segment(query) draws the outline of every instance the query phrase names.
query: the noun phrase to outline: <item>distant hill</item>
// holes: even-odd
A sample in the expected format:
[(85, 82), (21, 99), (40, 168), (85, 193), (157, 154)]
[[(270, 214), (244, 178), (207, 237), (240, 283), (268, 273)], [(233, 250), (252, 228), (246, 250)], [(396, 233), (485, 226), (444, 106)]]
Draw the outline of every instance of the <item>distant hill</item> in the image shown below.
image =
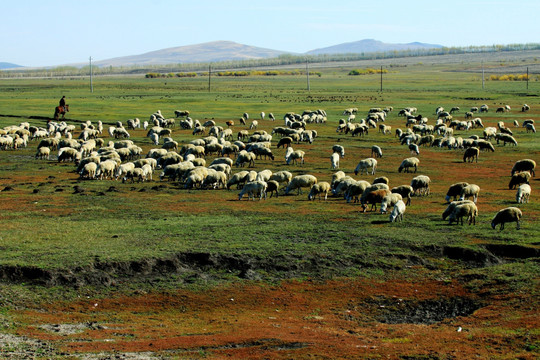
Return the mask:
[(95, 62), (96, 66), (119, 66), (142, 65), (161, 65), (166, 64), (189, 63), (212, 62), (238, 60), (247, 60), (269, 58), (277, 57), (288, 52), (257, 47), (245, 45), (229, 41), (216, 41), (199, 44), (168, 48), (137, 55), (114, 58)]
[(0, 62), (0, 70), (3, 69), (9, 69), (23, 67), (23, 66), (11, 63), (5, 62)]
[(359, 41), (340, 44), (328, 47), (308, 51), (306, 54), (312, 55), (327, 54), (363, 53), (376, 52), (381, 52), (407, 50), (437, 48), (442, 48), (442, 45), (421, 43), (419, 42), (415, 42), (404, 44), (399, 44), (385, 43), (377, 40), (369, 39), (365, 39)]

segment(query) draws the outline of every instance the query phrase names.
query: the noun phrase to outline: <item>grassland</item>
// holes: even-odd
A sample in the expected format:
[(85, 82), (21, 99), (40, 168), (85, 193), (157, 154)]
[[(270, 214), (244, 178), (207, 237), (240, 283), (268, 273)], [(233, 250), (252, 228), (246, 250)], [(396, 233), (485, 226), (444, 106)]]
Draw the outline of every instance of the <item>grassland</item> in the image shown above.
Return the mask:
[[(339, 167), (350, 175), (360, 159), (368, 157), (373, 143), (384, 148), (376, 175), (355, 176), (372, 182), (376, 176), (388, 176), (391, 187), (409, 183), (414, 175), (396, 172), (401, 160), (411, 154), (394, 136), (371, 131), (366, 137), (352, 137), (334, 131), (344, 108), (357, 107), (362, 118), (370, 107), (394, 106), (386, 124), (404, 129), (404, 119), (396, 115), (398, 110), (411, 105), (434, 122), (434, 108), (460, 106), (459, 119), (472, 106), (488, 104), (493, 111), (480, 116), (487, 127), (504, 121), (520, 144), (516, 147), (495, 145), (495, 153), (482, 153), (477, 164), (462, 163), (462, 151), (421, 147), (419, 172), (432, 178), (431, 196), (413, 198), (402, 223), (389, 224), (386, 216), (373, 212), (362, 213), (359, 206), (339, 198), (310, 202), (305, 193), (257, 201), (237, 201), (237, 190), (190, 190), (171, 182), (128, 183), (80, 180), (72, 164), (35, 160), (36, 140), (25, 149), (0, 152), (1, 235), (0, 244), (2, 331), (20, 340), (22, 336), (46, 341), (47, 347), (29, 341), (13, 341), (11, 354), (22, 349), (44, 358), (70, 356), (83, 358), (97, 352), (110, 355), (114, 351), (178, 358), (194, 358), (231, 356), (239, 358), (375, 357), (446, 358), (457, 350), (483, 358), (534, 358), (538, 353), (538, 321), (534, 315), (538, 302), (539, 206), (535, 196), (536, 178), (532, 179), (532, 202), (520, 205), (525, 217), (519, 232), (511, 223), (504, 231), (492, 230), (489, 224), (497, 210), (515, 204), (515, 192), (507, 189), (511, 166), (522, 157), (540, 160), (537, 135), (512, 126), (514, 120), (537, 119), (540, 112), (539, 83), (505, 82), (487, 81), (483, 90), (480, 75), (469, 70), (478, 64), (409, 64), (391, 67), (383, 77), (383, 93), (379, 75), (347, 76), (354, 65), (321, 69), (321, 77), (310, 77), (310, 92), (303, 76), (212, 78), (210, 92), (206, 78), (147, 79), (131, 77), (95, 77), (93, 94), (86, 78), (1, 80), (0, 85), (0, 127), (26, 122), (43, 126), (61, 95), (66, 95), (71, 110), (66, 122), (102, 121), (106, 126), (135, 117), (145, 120), (158, 109), (171, 118), (175, 109), (188, 109), (195, 120), (213, 119), (223, 127), (227, 119), (237, 121), (245, 111), (254, 119), (261, 111), (275, 113), (277, 122), (260, 121), (260, 129), (270, 132), (286, 112), (322, 108), (328, 113), (328, 123), (308, 125), (319, 132), (315, 143), (293, 145), (307, 152), (305, 165), (285, 165), (282, 149), (273, 149), (277, 160), (257, 160), (254, 170), (285, 170), (316, 175), (319, 181), (330, 181), (332, 174), (329, 158), (332, 144), (341, 143), (347, 151)], [(441, 219), (446, 189), (459, 180), (481, 185), (477, 225), (449, 225)], [(387, 324), (407, 312), (393, 302), (394, 297), (405, 299), (412, 310), (428, 309), (427, 319), (435, 312), (454, 314), (441, 322), (418, 325), (408, 316), (397, 325)], [(145, 152), (153, 147), (142, 129), (131, 131), (131, 137)], [(194, 138), (190, 131), (173, 128), (173, 138), (183, 144)], [(466, 306), (446, 301), (457, 298), (477, 303), (470, 311), (459, 312)], [(513, 111), (497, 115), (494, 109), (508, 103)], [(458, 132), (454, 136), (481, 135), (481, 129)], [(73, 334), (64, 329), (69, 325), (84, 324)], [(465, 342), (455, 330), (459, 326), (467, 329)], [(244, 299), (241, 308), (232, 307), (232, 299)], [(518, 111), (525, 102), (531, 106), (529, 114)], [(423, 339), (441, 339), (440, 348)], [(382, 308), (396, 309), (390, 315), (377, 312)], [(49, 327), (55, 324), (65, 326), (56, 332)], [(503, 66), (525, 65), (520, 60)]]

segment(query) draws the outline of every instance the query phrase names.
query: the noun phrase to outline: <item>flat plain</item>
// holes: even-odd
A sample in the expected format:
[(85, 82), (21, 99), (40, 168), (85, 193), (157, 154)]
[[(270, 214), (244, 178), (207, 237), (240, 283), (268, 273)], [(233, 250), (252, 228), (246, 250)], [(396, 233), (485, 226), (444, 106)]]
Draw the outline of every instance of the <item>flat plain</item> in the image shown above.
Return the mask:
[[(329, 166), (333, 145), (340, 144), (346, 149), (338, 169), (358, 180), (372, 181), (379, 176), (388, 177), (390, 187), (409, 184), (415, 175), (428, 175), (431, 181), (429, 196), (414, 196), (401, 222), (391, 223), (378, 211), (362, 212), (361, 205), (333, 195), (326, 200), (308, 201), (307, 193), (284, 195), (284, 183), (279, 196), (260, 201), (238, 200), (238, 189), (187, 189), (180, 181), (159, 181), (160, 168), (149, 182), (80, 179), (72, 162), (58, 162), (54, 150), (49, 160), (34, 159), (39, 140), (30, 140), (26, 148), (0, 151), (0, 355), (9, 358), (143, 358), (345, 358), (450, 359), (454, 358), (533, 359), (539, 356), (538, 284), (539, 232), (538, 176), (531, 179), (532, 194), (529, 203), (516, 204), (515, 191), (508, 188), (512, 166), (518, 159), (540, 160), (538, 136), (521, 126), (524, 120), (540, 118), (539, 79), (532, 73), (528, 87), (525, 81), (486, 81), (482, 89), (481, 60), (487, 77), (538, 66), (536, 55), (525, 52), (523, 57), (465, 58), (461, 61), (392, 60), (381, 80), (380, 74), (349, 76), (349, 70), (368, 67), (365, 63), (312, 65), (309, 86), (305, 75), (178, 78), (146, 79), (142, 76), (94, 77), (92, 93), (87, 78), (0, 79), (0, 128), (25, 122), (44, 128), (62, 94), (71, 106), (65, 121), (76, 126), (73, 138), (79, 137), (81, 123), (103, 121), (105, 143), (116, 140), (108, 136), (107, 128), (136, 117), (145, 122), (156, 110), (173, 119), (175, 110), (189, 110), (192, 118), (226, 127), (225, 121), (234, 120), (233, 133), (247, 129), (254, 118), (260, 122), (257, 130), (271, 132), (277, 126), (284, 126), (284, 114), (323, 109), (327, 115), (326, 123), (308, 123), (305, 128), (318, 131), (314, 142), (291, 145), (306, 152), (304, 164), (285, 164), (285, 149), (275, 147), (280, 137), (274, 134), (271, 147), (276, 159), (257, 159), (251, 170), (291, 171), (294, 175), (311, 174), (328, 183), (336, 171)], [(464, 121), (466, 110), (488, 104), (489, 112), (476, 114), (487, 128), (503, 121), (519, 144), (515, 146), (493, 143), (495, 152), (481, 152), (477, 163), (463, 163), (463, 150), (420, 146), (418, 173), (398, 173), (400, 162), (412, 154), (395, 136), (396, 128), (407, 129), (399, 110), (411, 106), (435, 125), (437, 106), (461, 108), (452, 117)], [(476, 225), (450, 224), (442, 219), (448, 187), (461, 180), (481, 186)], [(384, 123), (393, 129), (389, 135), (372, 128), (365, 137), (335, 131), (346, 108), (358, 107), (355, 123), (366, 117), (370, 108), (392, 107)], [(511, 222), (501, 231), (489, 225), (497, 210), (516, 205), (524, 212), (520, 230)], [(353, 174), (358, 161), (370, 157), (372, 144), (384, 149), (375, 174)], [(129, 130), (131, 139), (147, 153), (154, 147), (143, 128)], [(181, 145), (199, 137), (178, 126), (178, 118), (171, 137)], [(454, 137), (483, 136), (482, 128), (454, 131)], [(260, 112), (274, 113), (276, 120), (260, 119)], [(244, 112), (250, 114), (245, 126), (238, 122)], [(531, 110), (521, 113), (522, 104), (528, 104)], [(511, 111), (495, 112), (508, 104)], [(205, 157), (208, 165), (215, 155)]]

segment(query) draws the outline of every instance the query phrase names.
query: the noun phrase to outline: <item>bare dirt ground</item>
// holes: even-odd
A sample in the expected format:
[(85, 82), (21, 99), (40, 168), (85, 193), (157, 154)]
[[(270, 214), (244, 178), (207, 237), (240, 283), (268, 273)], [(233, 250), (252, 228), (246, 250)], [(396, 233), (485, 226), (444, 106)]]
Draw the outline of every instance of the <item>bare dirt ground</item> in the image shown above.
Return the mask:
[[(536, 359), (539, 354), (531, 348), (540, 324), (536, 309), (527, 294), (498, 295), (495, 288), (489, 289), (489, 294), (470, 294), (455, 281), (398, 280), (378, 281), (366, 279), (338, 279), (325, 282), (289, 281), (276, 285), (253, 283), (235, 284), (198, 291), (182, 290), (160, 293), (138, 293), (132, 295), (98, 299), (87, 297), (75, 302), (58, 302), (33, 310), (23, 310), (18, 313), (20, 324), (26, 324), (19, 329), (20, 338), (0, 338), (3, 350), (10, 343), (26, 344), (26, 356), (74, 356), (85, 359), (206, 358), (284, 359), (289, 358), (367, 358), (437, 359), (504, 358)], [(2, 356), (16, 358), (16, 351), (1, 351)]]

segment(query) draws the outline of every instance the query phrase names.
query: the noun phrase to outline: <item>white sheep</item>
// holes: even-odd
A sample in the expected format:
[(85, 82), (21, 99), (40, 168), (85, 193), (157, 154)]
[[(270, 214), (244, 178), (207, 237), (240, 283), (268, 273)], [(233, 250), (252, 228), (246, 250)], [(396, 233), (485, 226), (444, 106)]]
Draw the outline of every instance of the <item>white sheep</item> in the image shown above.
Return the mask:
[(272, 175), (272, 171), (268, 169), (266, 169), (257, 173), (256, 181), (257, 180), (258, 180), (266, 182), (270, 179)]
[(455, 205), (454, 209), (452, 211), (449, 216), (449, 224), (452, 224), (455, 220), (458, 225), (460, 221), (463, 226), (463, 217), (467, 217), (469, 225), (475, 224), (475, 220), (478, 215), (478, 211), (477, 207), (474, 203), (470, 202), (466, 202), (459, 204)]
[(259, 196), (258, 197), (260, 201), (264, 196), (264, 199), (266, 199), (266, 192), (267, 186), (266, 182), (262, 181), (256, 181), (258, 180), (255, 181), (247, 182), (244, 186), (239, 194), (239, 196), (238, 200), (241, 200), (243, 196), (247, 193), (248, 195), (248, 200), (250, 199), (255, 200), (255, 196)]
[(479, 185), (474, 184), (469, 184), (462, 189), (461, 194), (459, 200), (464, 200), (473, 197), (473, 201), (476, 205), (480, 189)]
[(318, 182), (316, 177), (312, 175), (297, 175), (290, 181), (285, 190), (285, 194), (287, 195), (290, 191), (297, 189), (298, 189), (298, 194), (302, 193), (301, 192), (301, 188), (305, 187), (309, 187), (310, 188), (315, 184)]
[(115, 180), (118, 180), (120, 176), (123, 176), (123, 181), (124, 181), (128, 178), (126, 177), (132, 176), (132, 173), (135, 168), (135, 164), (133, 162), (130, 162), (119, 165), (118, 167), (115, 174)]
[(531, 192), (531, 186), (528, 184), (521, 184), (518, 188), (516, 194), (516, 202), (519, 203), (528, 203)]
[(100, 176), (100, 180), (103, 180), (103, 178), (113, 178), (114, 172), (119, 164), (115, 161), (110, 159), (109, 160), (101, 161), (98, 165), (98, 167), (96, 173), (96, 177)]
[(409, 169), (414, 167), (414, 173), (418, 172), (417, 171), (417, 168), (419, 164), (420, 160), (418, 158), (414, 157), (410, 157), (403, 160), (398, 169), (398, 172), (401, 173), (402, 171), (406, 172), (410, 172), (410, 170)]
[(228, 191), (232, 185), (237, 185), (237, 189), (238, 189), (243, 186), (247, 182), (247, 178), (249, 173), (249, 171), (241, 171), (232, 175), (227, 183), (226, 189), (227, 187)]
[(330, 193), (331, 188), (330, 184), (327, 182), (323, 181), (312, 185), (310, 192), (308, 195), (308, 200), (314, 200), (317, 195), (321, 201), (321, 194), (324, 194), (324, 199), (326, 202), (329, 191)]
[(255, 129), (258, 127), (258, 122), (257, 120), (253, 120), (251, 123), (249, 128), (250, 130)]
[(394, 206), (398, 201), (402, 201), (403, 200), (401, 195), (397, 193), (393, 193), (386, 195), (382, 200), (380, 210), (381, 214), (385, 214), (386, 213), (389, 206)]
[(299, 159), (301, 164), (305, 164), (304, 163), (305, 152), (302, 150), (293, 150), (293, 148), (292, 147), (288, 147), (286, 152), (285, 159), (288, 166), (292, 160), (294, 164), (298, 164)]
[(330, 158), (331, 162), (331, 166), (334, 170), (339, 168), (340, 155), (337, 153), (332, 153), (331, 157)]
[(83, 167), (81, 171), (79, 172), (81, 179), (83, 178), (94, 179), (96, 175), (98, 164), (93, 162), (87, 162)]
[(274, 180), (281, 184), (282, 183), (287, 183), (287, 184), (291, 181), (293, 176), (291, 172), (287, 171), (280, 171), (273, 173), (269, 180)]
[(364, 170), (368, 175), (369, 173), (368, 169), (372, 168), (371, 174), (374, 175), (376, 171), (377, 165), (377, 160), (373, 158), (367, 158), (360, 161), (354, 171), (355, 175), (358, 175), (358, 173), (363, 174)]
[(491, 223), (491, 227), (495, 230), (496, 225), (500, 224), (500, 230), (503, 230), (505, 223), (510, 222), (516, 222), (518, 231), (520, 228), (520, 222), (523, 215), (521, 210), (516, 207), (509, 207), (500, 210), (494, 217)]
[(35, 159), (46, 159), (48, 160), (50, 156), (50, 148), (48, 147), (42, 147), (38, 148), (36, 153), (35, 155)]
[(332, 149), (333, 153), (337, 153), (343, 158), (345, 155), (345, 150), (343, 146), (339, 145), (335, 144), (337, 145), (333, 145)]
[(420, 196), (425, 195), (429, 195), (430, 193), (430, 183), (431, 181), (429, 177), (425, 175), (421, 175), (417, 176), (411, 180), (411, 187), (412, 187), (414, 191), (414, 195), (418, 194)]
[(391, 222), (398, 221), (402, 221), (403, 219), (403, 215), (406, 209), (406, 207), (405, 203), (401, 200), (398, 200), (395, 205), (393, 209), (389, 216), (389, 221)]

